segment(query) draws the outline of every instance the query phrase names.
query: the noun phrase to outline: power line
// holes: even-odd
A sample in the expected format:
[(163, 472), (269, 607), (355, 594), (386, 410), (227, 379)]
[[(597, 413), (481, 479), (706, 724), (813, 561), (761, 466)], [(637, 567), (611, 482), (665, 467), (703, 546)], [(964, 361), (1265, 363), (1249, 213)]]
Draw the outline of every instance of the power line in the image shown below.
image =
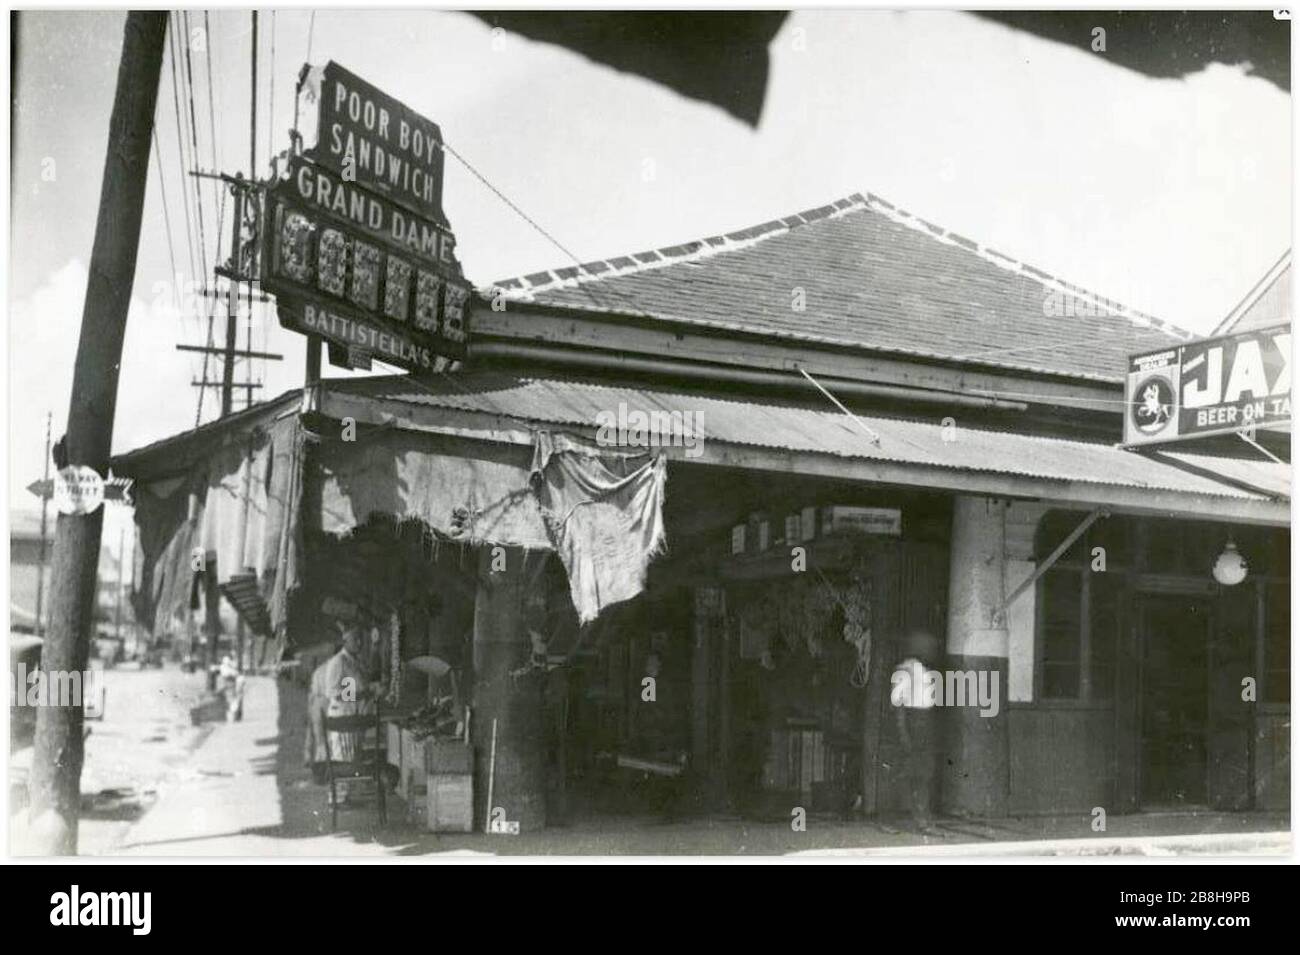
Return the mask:
[(525, 213), (512, 201), (506, 196), (448, 143), (444, 141), (441, 146), (454, 157), (512, 210), (576, 264), (582, 266), (580, 259), (570, 251), (541, 226)]
[[(213, 63), (215, 56), (215, 40), (210, 31), (209, 11), (204, 11), (204, 29), (206, 41), (206, 57), (208, 104), (210, 125), (210, 150), (213, 170), (221, 167), (218, 158), (218, 141), (216, 119), (216, 110), (214, 100)], [(219, 249), (222, 232), (225, 196), (226, 190), (213, 179), (213, 196), (221, 196), (219, 217), (216, 235), (216, 242)]]
[(307, 51), (306, 62), (310, 64), (313, 44), (314, 28), (316, 13), (314, 9), (310, 16), (307, 43)]
[(268, 145), (270, 150), (271, 159), (274, 159), (275, 151), (275, 97), (276, 23), (276, 12), (273, 8), (271, 12), (271, 31), (270, 54), (269, 87)]
[[(181, 87), (185, 92), (186, 111), (190, 132), (191, 160), (196, 166), (199, 161), (199, 145), (197, 133), (197, 111), (195, 107), (192, 62), (192, 50), (189, 13), (187, 9), (181, 13), (184, 33), (183, 41), (185, 52), (185, 72), (181, 77)], [(201, 184), (196, 178), (193, 183), (195, 207), (199, 230), (199, 250), (202, 287), (207, 287), (207, 259), (206, 234)], [(196, 412), (196, 427), (201, 420), (208, 372), (208, 357), (205, 353), (203, 364), (199, 397)], [(205, 299), (208, 341), (211, 342), (213, 321), (213, 305), (210, 299)], [(200, 280), (200, 275), (195, 275), (196, 282)]]
[[(577, 266), (580, 273), (589, 274), (581, 260), (505, 195), (448, 143), (444, 141), (440, 146), (455, 158), (507, 206), (573, 262)], [(607, 287), (601, 290), (608, 293), (634, 309), (640, 308), (636, 302), (626, 293)], [(592, 282), (578, 286), (595, 304), (603, 304), (594, 290)]]
[(184, 178), (187, 165), (185, 157), (185, 146), (180, 115), (181, 108), (177, 80), (177, 66), (175, 26), (175, 18), (173, 14), (169, 19), (170, 24), (168, 49), (173, 93), (173, 103), (178, 152), (180, 156), (182, 183), (181, 191), (186, 227), (186, 237), (189, 255), (189, 266), (194, 277), (201, 273), (196, 264), (197, 260), (193, 242), (193, 226), (190, 214), (188, 194), (185, 188)]
[[(186, 41), (185, 45), (185, 63), (186, 71), (182, 81), (186, 91), (191, 141), (191, 154), (195, 163), (198, 163), (199, 149), (197, 131), (196, 111), (194, 105), (192, 59), (190, 42), (189, 11), (183, 11)], [(196, 178), (193, 183), (195, 194), (199, 234), (201, 261), (206, 265), (207, 259), (205, 227), (201, 187), (200, 183)], [(203, 284), (206, 286), (206, 272)]]
[[(171, 273), (173, 280), (177, 274), (173, 238), (166, 192), (165, 179), (155, 123), (152, 135), (155, 164), (158, 168), (159, 186), (161, 197)], [(181, 309), (179, 294), (179, 288), (173, 283), (173, 296), (179, 313)]]

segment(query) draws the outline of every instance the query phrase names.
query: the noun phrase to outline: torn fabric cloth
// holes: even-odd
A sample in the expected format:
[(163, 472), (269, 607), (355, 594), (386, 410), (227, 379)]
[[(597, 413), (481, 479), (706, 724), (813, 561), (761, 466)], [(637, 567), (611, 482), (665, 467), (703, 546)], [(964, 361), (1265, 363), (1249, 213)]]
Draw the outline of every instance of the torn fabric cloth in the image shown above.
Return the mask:
[(475, 544), (498, 544), (545, 551), (552, 547), (529, 484), (529, 452), (528, 447), (459, 441), (426, 434), (396, 431), (355, 443), (337, 441), (323, 442), (315, 448), (320, 476), (320, 529), (339, 537), (366, 523), (375, 514), (386, 514), (400, 521), (416, 517), (442, 536)]
[(663, 549), (665, 541), (662, 512), (667, 462), (662, 454), (619, 454), (563, 436), (540, 431), (535, 438), (531, 478), (550, 538), (567, 571), (572, 601), (582, 624), (595, 619), (603, 608), (636, 597), (644, 588), (648, 562)]
[(268, 615), (265, 626), (246, 619), (258, 631), (282, 632), (287, 620), (287, 594), (299, 585), (300, 524), (299, 519), (302, 476), (300, 428), (295, 418), (283, 418), (226, 447), (216, 448), (180, 480), (168, 479), (136, 486), (135, 516), (143, 552), (142, 583), (133, 608), (156, 636), (183, 630), (199, 570), (213, 561), (218, 584), (223, 588), (238, 578), (251, 578)]

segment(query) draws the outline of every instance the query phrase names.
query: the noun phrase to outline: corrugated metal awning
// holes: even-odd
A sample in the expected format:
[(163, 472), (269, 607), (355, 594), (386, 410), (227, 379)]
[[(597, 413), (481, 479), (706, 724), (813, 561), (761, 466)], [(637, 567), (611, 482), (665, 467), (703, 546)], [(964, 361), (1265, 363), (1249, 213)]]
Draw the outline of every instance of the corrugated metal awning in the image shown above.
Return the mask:
[[(654, 424), (652, 441), (660, 443), (673, 461), (780, 471), (1001, 496), (1049, 500), (1060, 503), (1278, 525), (1289, 524), (1290, 465), (1178, 452), (1145, 455), (1120, 449), (1113, 445), (962, 425), (961, 421), (936, 417), (932, 421), (858, 413), (858, 422), (831, 407), (826, 411), (807, 404), (731, 399), (714, 394), (562, 378), (527, 378), (482, 371), (427, 382), (405, 376), (327, 381), (315, 396), (314, 408), (330, 417), (499, 441), (527, 443), (536, 429), (570, 430), (594, 438), (600, 424), (641, 412)], [(874, 443), (859, 423), (879, 438)]]

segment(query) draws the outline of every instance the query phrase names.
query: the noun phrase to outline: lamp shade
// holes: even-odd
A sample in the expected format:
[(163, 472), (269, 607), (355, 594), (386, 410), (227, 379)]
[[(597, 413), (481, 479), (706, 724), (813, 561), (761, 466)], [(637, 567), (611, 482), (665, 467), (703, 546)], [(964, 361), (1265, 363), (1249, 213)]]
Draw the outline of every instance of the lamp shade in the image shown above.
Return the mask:
[(1246, 560), (1237, 549), (1235, 543), (1229, 540), (1215, 562), (1212, 571), (1212, 575), (1217, 582), (1226, 586), (1234, 586), (1241, 583), (1248, 574), (1248, 566)]

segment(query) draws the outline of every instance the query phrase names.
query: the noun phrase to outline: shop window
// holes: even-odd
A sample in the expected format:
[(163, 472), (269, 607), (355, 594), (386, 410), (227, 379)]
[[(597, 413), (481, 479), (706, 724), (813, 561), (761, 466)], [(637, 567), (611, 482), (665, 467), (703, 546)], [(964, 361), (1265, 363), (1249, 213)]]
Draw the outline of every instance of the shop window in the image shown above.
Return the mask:
[(1263, 700), (1267, 703), (1290, 704), (1290, 596), (1289, 581), (1270, 581), (1265, 584), (1265, 615), (1264, 650), (1265, 671), (1263, 685)]
[(1123, 616), (1124, 578), (1120, 575), (1057, 565), (1043, 575), (1040, 585), (1040, 670), (1039, 697), (1045, 700), (1108, 701), (1114, 698), (1117, 647)]
[[(1100, 547), (1104, 553), (1104, 566), (1106, 571), (1129, 567), (1132, 562), (1133, 525), (1131, 520), (1114, 516), (1099, 518), (1058, 558), (1057, 565), (1091, 568), (1097, 555), (1095, 550)], [(1088, 517), (1084, 511), (1051, 511), (1041, 520), (1035, 539), (1035, 555), (1038, 560), (1044, 560)]]

